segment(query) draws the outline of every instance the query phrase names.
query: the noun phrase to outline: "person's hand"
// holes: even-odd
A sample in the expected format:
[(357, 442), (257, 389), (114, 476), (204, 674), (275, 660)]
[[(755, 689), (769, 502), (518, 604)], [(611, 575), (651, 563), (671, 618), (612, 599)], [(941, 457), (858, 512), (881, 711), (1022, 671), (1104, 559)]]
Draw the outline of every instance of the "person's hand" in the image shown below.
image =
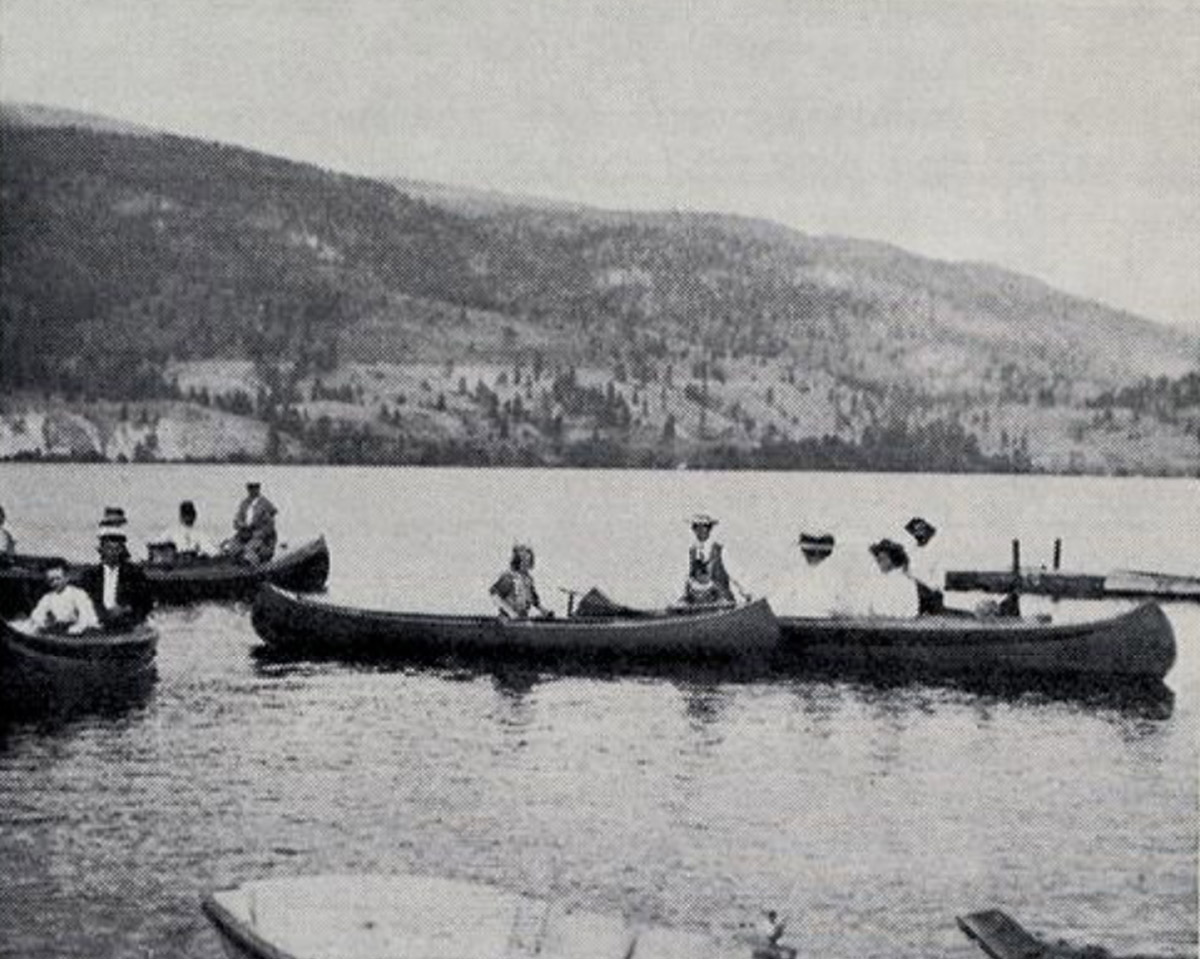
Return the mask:
[(68, 634), (76, 636), (81, 635), (85, 630), (84, 624), (76, 623), (67, 629)]

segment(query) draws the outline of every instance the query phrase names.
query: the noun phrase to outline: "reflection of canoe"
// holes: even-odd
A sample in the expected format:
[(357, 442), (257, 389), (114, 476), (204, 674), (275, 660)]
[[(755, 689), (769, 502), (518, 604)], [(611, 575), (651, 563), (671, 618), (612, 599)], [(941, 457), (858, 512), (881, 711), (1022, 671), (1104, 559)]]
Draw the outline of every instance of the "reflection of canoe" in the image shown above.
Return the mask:
[(27, 700), (31, 698), (58, 697), (121, 691), (124, 686), (140, 682), (152, 668), (158, 635), (153, 628), (144, 624), (121, 630), (99, 630), (78, 636), (60, 635), (39, 635), (26, 630), (20, 625), (0, 622), (0, 669), (6, 698)]
[(570, 908), (567, 904), (461, 881), (408, 875), (320, 876), (261, 880), (206, 895), (201, 903), (231, 959), (315, 959), (334, 956), (347, 959), (530, 959), (723, 959), (742, 955), (698, 934), (632, 926), (621, 917)]
[(144, 565), (144, 569), (155, 599), (164, 603), (180, 603), (203, 600), (251, 598), (263, 583), (272, 583), (291, 590), (304, 591), (318, 590), (324, 587), (330, 568), (330, 558), (327, 545), (323, 537), (318, 538), (261, 565), (253, 566), (226, 558), (205, 558), (180, 562), (172, 566)]
[[(142, 563), (154, 600), (164, 603), (181, 603), (205, 600), (251, 598), (263, 583), (269, 582), (297, 591), (319, 590), (324, 586), (329, 574), (330, 562), (328, 547), (322, 536), (255, 567), (227, 557), (181, 559), (170, 565)], [(45, 556), (18, 556), (9, 564), (0, 567), (0, 616), (12, 617), (28, 614), (46, 589), (45, 570), (50, 563), (63, 560)], [(82, 565), (69, 565), (69, 578), (76, 580), (87, 567)]]
[(1015, 586), (1017, 592), (1071, 599), (1135, 598), (1162, 600), (1200, 600), (1200, 577), (1139, 571), (1117, 570), (1104, 575), (1067, 572), (1024, 567), (1015, 575), (1010, 571), (982, 571), (964, 570), (948, 571), (944, 577), (947, 590), (1009, 593)]
[(734, 609), (688, 616), (669, 616), (634, 619), (555, 619), (505, 620), (495, 616), (447, 615), (378, 611), (346, 607), (265, 585), (256, 598), (253, 613), (254, 628), (269, 645), (281, 651), (326, 655), (402, 657), (411, 653), (537, 653), (575, 655), (666, 656), (738, 655), (775, 649), (779, 628), (765, 599)]
[(1109, 619), (1073, 624), (1056, 624), (1020, 619), (980, 619), (944, 616), (923, 616), (910, 619), (817, 619), (785, 617), (780, 619), (782, 646), (804, 662), (824, 667), (893, 670), (980, 675), (1008, 673), (1087, 676), (1161, 680), (1173, 664), (1176, 652), (1173, 630), (1165, 614), (1155, 604), (1148, 604)]

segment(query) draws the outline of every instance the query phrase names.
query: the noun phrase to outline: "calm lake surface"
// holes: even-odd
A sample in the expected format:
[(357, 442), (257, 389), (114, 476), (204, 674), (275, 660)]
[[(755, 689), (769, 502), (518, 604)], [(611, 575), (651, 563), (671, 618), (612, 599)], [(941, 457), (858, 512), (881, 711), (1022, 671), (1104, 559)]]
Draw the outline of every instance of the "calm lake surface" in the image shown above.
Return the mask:
[[(155, 613), (160, 636), (156, 682), (144, 696), (96, 714), (26, 719), (0, 727), (0, 956), (219, 957), (220, 945), (197, 906), (202, 891), (262, 876), (338, 871), (420, 871), (563, 895), (591, 908), (626, 912), (729, 937), (764, 904), (788, 914), (790, 935), (806, 957), (981, 957), (955, 928), (954, 915), (995, 905), (1043, 933), (1129, 952), (1196, 956), (1200, 606), (1169, 606), (1181, 655), (1155, 702), (1056, 697), (1044, 691), (1005, 695), (934, 685), (877, 686), (782, 675), (734, 683), (712, 673), (614, 677), (271, 662), (259, 656), (245, 606), (212, 604)], [(563, 610), (557, 586), (601, 585), (624, 602), (662, 605), (680, 590), (692, 511), (714, 512), (734, 575), (784, 610), (803, 599), (804, 568), (794, 544), (799, 529), (836, 532), (856, 589), (877, 583), (864, 548), (918, 512), (937, 522), (943, 567), (1002, 567), (1017, 536), (1029, 561), (1048, 559), (1055, 536), (1064, 538), (1065, 565), (1099, 571), (1119, 566), (1200, 573), (1200, 513), (1196, 481), (862, 475), (14, 465), (0, 467), (0, 501), (22, 548), (88, 558), (103, 506), (125, 505), (136, 543), (171, 523), (179, 498), (194, 498), (209, 533), (224, 536), (246, 478), (259, 478), (281, 511), (281, 538), (295, 543), (324, 531), (332, 549), (331, 597), (353, 603), (419, 610), (488, 611), (486, 592), (517, 538), (534, 543), (542, 598)], [(1121, 608), (1118, 603), (1039, 605), (1059, 618), (1091, 618)]]

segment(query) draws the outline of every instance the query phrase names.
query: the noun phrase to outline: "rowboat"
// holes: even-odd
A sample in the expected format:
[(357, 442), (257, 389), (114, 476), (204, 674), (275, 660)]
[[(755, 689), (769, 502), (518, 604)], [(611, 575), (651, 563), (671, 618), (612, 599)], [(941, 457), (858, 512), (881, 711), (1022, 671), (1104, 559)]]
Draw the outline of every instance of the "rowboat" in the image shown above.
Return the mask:
[(1053, 624), (1040, 620), (930, 615), (911, 618), (779, 618), (783, 650), (806, 665), (858, 671), (948, 673), (985, 677), (1007, 674), (1117, 678), (1133, 680), (1162, 680), (1175, 662), (1176, 646), (1170, 621), (1158, 606), (1150, 603), (1111, 618), (1081, 623)]
[(1063, 942), (1051, 943), (1036, 936), (1003, 911), (991, 909), (956, 917), (957, 924), (962, 932), (992, 959), (1118, 959), (1107, 950), (1097, 946), (1076, 947)]
[(629, 924), (623, 917), (573, 908), (562, 901), (506, 891), (482, 884), (413, 875), (330, 875), (259, 880), (204, 895), (201, 904), (231, 959), (468, 959), (582, 959), (745, 959), (744, 952), (697, 933)]
[(323, 588), (329, 575), (331, 557), (323, 535), (261, 565), (250, 565), (229, 557), (181, 559), (172, 565), (145, 564), (143, 568), (156, 601), (168, 604), (210, 600), (251, 598), (262, 584), (271, 583), (296, 591), (315, 591)]
[(1135, 570), (1118, 570), (1102, 575), (1025, 567), (1017, 571), (996, 571), (956, 570), (945, 573), (946, 590), (1000, 593), (1017, 592), (1066, 599), (1095, 599), (1118, 598), (1195, 601), (1200, 600), (1200, 577), (1195, 577)]
[(24, 624), (0, 622), (0, 671), (5, 706), (16, 707), (50, 699), (62, 700), (97, 694), (118, 693), (141, 684), (152, 673), (158, 634), (147, 623), (120, 630), (94, 630), (77, 636), (36, 633)]
[[(323, 537), (319, 537), (262, 564), (250, 565), (231, 557), (180, 557), (169, 563), (150, 562), (139, 564), (144, 571), (153, 597), (158, 603), (172, 604), (207, 600), (250, 599), (263, 583), (270, 582), (298, 591), (316, 591), (324, 587), (330, 568), (329, 549)], [(0, 567), (0, 616), (12, 617), (28, 614), (46, 589), (45, 570), (50, 564), (64, 562), (57, 557), (25, 555), (14, 557), (11, 562)], [(68, 577), (75, 581), (87, 566), (77, 564), (68, 564)]]
[(636, 618), (556, 618), (509, 620), (493, 616), (432, 614), (370, 610), (344, 606), (267, 585), (258, 592), (251, 617), (255, 630), (268, 646), (280, 652), (349, 657), (402, 657), (409, 654), (543, 654), (577, 656), (658, 657), (726, 657), (771, 652), (778, 646), (778, 624), (765, 599), (739, 607), (692, 615)]

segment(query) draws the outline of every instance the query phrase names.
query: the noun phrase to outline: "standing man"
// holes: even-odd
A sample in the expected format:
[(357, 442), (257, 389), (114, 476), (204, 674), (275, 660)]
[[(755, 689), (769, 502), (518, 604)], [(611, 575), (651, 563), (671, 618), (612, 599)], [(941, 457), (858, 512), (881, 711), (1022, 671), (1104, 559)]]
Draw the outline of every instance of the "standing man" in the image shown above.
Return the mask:
[(239, 505), (233, 523), (235, 535), (226, 545), (226, 550), (253, 565), (269, 561), (274, 555), (276, 544), (275, 518), (277, 511), (273, 504), (261, 493), (261, 483), (253, 481), (246, 483), (247, 495)]
[(147, 581), (141, 568), (130, 563), (125, 534), (114, 525), (102, 525), (99, 541), (100, 566), (86, 569), (80, 584), (92, 600), (102, 624), (107, 627), (122, 627), (140, 623), (148, 614), (153, 604), (153, 598)]

